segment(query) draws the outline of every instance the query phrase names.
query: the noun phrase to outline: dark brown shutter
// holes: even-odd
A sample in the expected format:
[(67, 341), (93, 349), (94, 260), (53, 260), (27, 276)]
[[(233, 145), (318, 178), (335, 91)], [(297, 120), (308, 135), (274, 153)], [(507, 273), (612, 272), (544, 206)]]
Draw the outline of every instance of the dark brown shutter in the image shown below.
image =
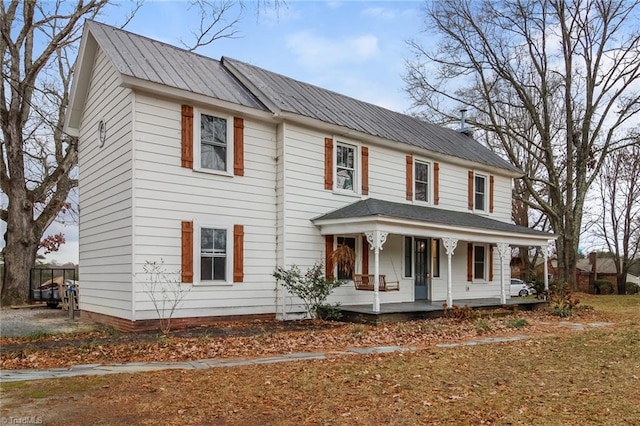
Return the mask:
[(182, 105), (181, 146), (182, 144), (181, 157), (181, 166), (187, 168), (193, 168), (193, 107), (189, 105)]
[(494, 262), (493, 253), (493, 249), (490, 244), (489, 247), (489, 281), (493, 281), (494, 277), (493, 270), (493, 260)]
[(334, 265), (332, 260), (331, 255), (334, 249), (334, 235), (325, 235), (325, 274), (326, 278), (331, 278), (334, 274)]
[(187, 221), (182, 221), (181, 226), (181, 281), (184, 283), (193, 283), (193, 222)]
[(413, 200), (413, 158), (411, 155), (407, 155), (406, 158), (406, 200)]
[(489, 209), (490, 213), (493, 213), (494, 209), (494, 177), (492, 174), (490, 177), (489, 196)]
[(369, 184), (368, 186), (369, 181), (368, 177), (369, 165), (369, 161), (368, 147), (362, 147), (362, 195), (368, 195), (369, 189)]
[(244, 120), (238, 117), (234, 117), (234, 175), (239, 176), (244, 176)]
[(324, 164), (325, 168), (324, 173), (324, 184), (325, 189), (333, 189), (333, 138), (325, 138), (325, 153)]
[(368, 275), (369, 273), (369, 244), (365, 235), (362, 238), (362, 274), (364, 275)]
[(244, 276), (244, 229), (243, 225), (234, 225), (233, 234), (234, 241), (233, 260), (233, 283), (239, 283), (243, 282)]
[(467, 281), (471, 282), (473, 279), (473, 245), (472, 243), (468, 243), (467, 248)]
[(435, 161), (434, 166), (434, 204), (437, 205), (439, 204), (439, 163)]
[(468, 170), (468, 208), (469, 210), (473, 210), (474, 206), (474, 172), (470, 170), (469, 172)]

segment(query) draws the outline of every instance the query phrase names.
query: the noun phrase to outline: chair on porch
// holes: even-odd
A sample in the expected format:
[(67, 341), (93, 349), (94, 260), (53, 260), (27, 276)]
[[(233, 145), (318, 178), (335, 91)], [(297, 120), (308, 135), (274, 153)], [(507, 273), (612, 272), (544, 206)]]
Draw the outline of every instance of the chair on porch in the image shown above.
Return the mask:
[[(354, 274), (353, 280), (356, 290), (370, 291), (374, 291), (374, 285), (375, 279), (373, 274)], [(399, 291), (399, 281), (387, 282), (385, 275), (379, 274), (379, 291), (387, 292), (390, 291)]]

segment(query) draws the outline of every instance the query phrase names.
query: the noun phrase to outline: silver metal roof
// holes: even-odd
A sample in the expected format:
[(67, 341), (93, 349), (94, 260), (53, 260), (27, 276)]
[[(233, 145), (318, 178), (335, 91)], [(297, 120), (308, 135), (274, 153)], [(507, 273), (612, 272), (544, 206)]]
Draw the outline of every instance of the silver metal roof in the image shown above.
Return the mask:
[(297, 114), (383, 138), (414, 146), (438, 153), (448, 155), (521, 174), (521, 171), (471, 137), (451, 129), (428, 123), (407, 115), (396, 112), (306, 83), (224, 56), (221, 61), (224, 66), (228, 65), (237, 70), (266, 97), (281, 110)]
[(309, 84), (227, 57), (219, 61), (110, 26), (93, 21), (86, 21), (86, 25), (98, 44), (121, 74), (207, 96), (240, 105), (266, 111), (270, 110), (263, 104), (273, 105), (281, 110), (382, 138), (414, 146), (434, 152), (517, 173), (522, 173), (508, 162), (472, 138), (459, 132), (436, 125), (328, 90)]
[(207, 96), (248, 107), (268, 111), (246, 87), (237, 81), (235, 77), (216, 60), (110, 26), (93, 21), (86, 21), (86, 25), (100, 47), (121, 74)]

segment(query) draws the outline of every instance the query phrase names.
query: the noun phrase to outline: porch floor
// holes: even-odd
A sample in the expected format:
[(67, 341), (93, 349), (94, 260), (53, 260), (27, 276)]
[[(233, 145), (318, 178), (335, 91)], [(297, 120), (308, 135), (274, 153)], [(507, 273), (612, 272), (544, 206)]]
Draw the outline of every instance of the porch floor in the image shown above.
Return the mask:
[[(381, 303), (379, 312), (373, 312), (372, 304), (350, 305), (340, 305), (342, 316), (339, 321), (375, 324), (442, 317), (445, 311), (443, 307), (444, 301), (428, 301), (389, 303)], [(511, 298), (506, 300), (506, 305), (501, 303), (499, 298), (485, 298), (481, 299), (455, 299), (452, 304), (462, 307), (468, 306), (474, 310), (494, 310), (512, 311), (519, 310), (534, 310), (548, 305), (548, 301), (526, 298)]]

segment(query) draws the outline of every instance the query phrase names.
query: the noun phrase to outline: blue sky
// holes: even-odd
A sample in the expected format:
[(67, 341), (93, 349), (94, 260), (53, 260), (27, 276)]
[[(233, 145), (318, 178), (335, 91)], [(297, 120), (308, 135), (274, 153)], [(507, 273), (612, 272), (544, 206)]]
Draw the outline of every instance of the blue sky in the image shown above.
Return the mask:
[[(209, 46), (198, 49), (197, 53), (218, 59), (222, 56), (229, 56), (281, 74), (404, 113), (412, 106), (403, 89), (404, 62), (412, 56), (405, 41), (414, 38), (429, 42), (423, 30), (422, 9), (424, 1), (303, 1), (289, 0), (278, 11), (263, 8), (256, 15), (256, 3), (247, 2), (244, 17), (238, 26), (239, 38), (218, 40)], [(147, 0), (125, 30), (178, 46), (193, 40), (191, 33), (198, 25), (198, 12), (185, 1), (155, 1)], [(58, 252), (48, 255), (47, 260), (78, 263), (78, 225), (54, 223), (48, 233), (64, 233), (67, 241)], [(96, 20), (120, 27), (130, 5), (125, 1), (118, 7), (111, 6)], [(5, 223), (0, 223), (0, 231), (4, 232)]]

